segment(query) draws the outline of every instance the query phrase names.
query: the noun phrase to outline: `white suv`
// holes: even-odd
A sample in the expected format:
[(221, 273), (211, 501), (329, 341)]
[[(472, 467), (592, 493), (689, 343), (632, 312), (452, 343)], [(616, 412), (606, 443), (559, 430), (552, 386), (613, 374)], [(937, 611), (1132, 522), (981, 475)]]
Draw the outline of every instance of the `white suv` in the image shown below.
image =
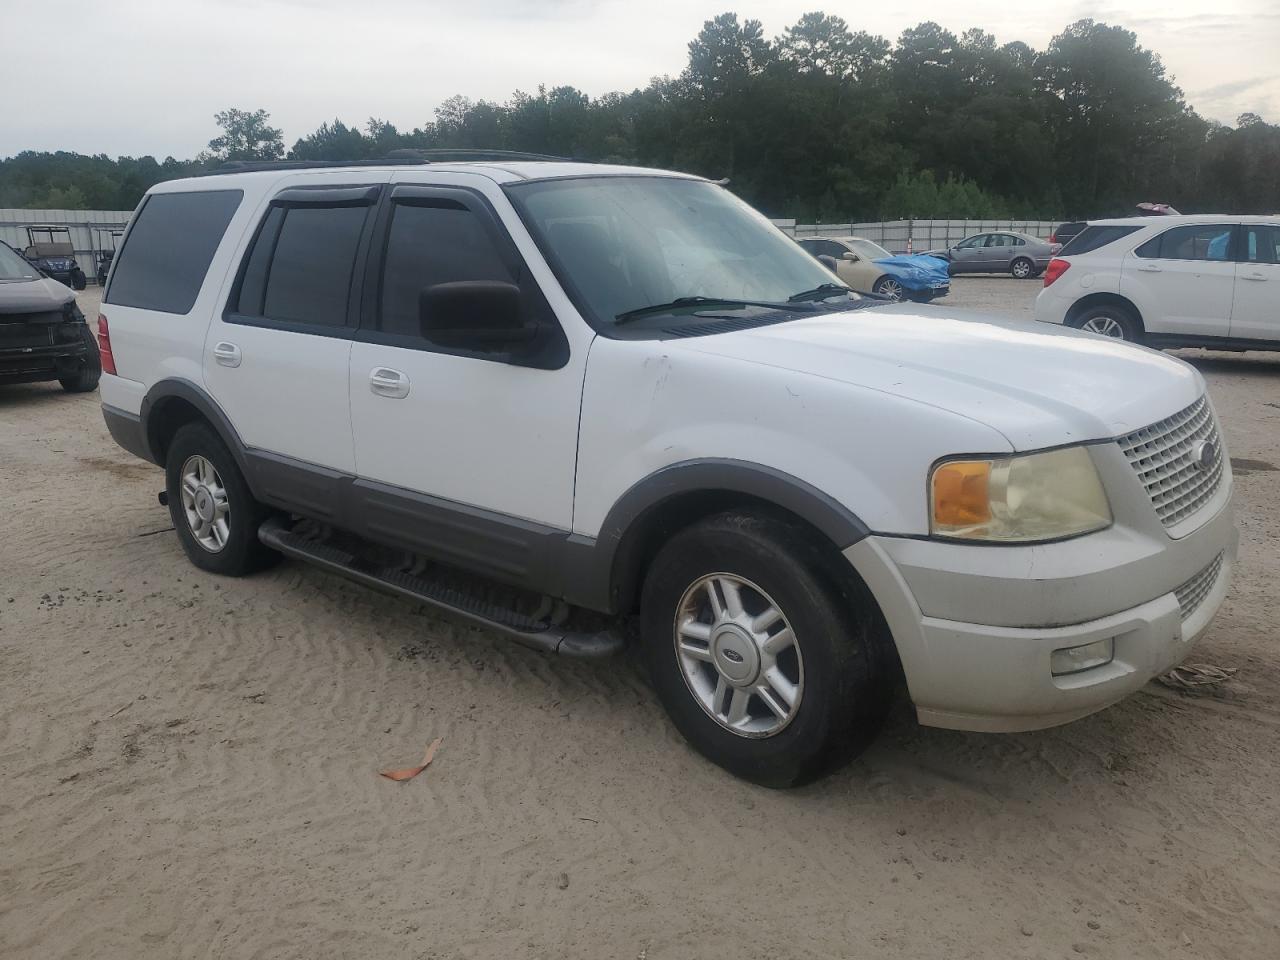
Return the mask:
[(1159, 347), (1192, 346), (1231, 350), (1280, 349), (1280, 216), (1178, 216), (1091, 221), (1049, 265), (1035, 308), (1036, 319)]
[(166, 468), (166, 500), (186, 555), (208, 572), (244, 575), (282, 553), (465, 617), (539, 649), (586, 657), (622, 647), (622, 619), (638, 611), (640, 640), (659, 695), (682, 734), (712, 760), (755, 782), (784, 786), (814, 778), (869, 741), (902, 677), (923, 724), (1005, 732), (1059, 724), (1107, 706), (1182, 659), (1223, 601), (1236, 548), (1230, 468), (1202, 379), (1191, 366), (1086, 335), (970, 318), (855, 295), (760, 215), (711, 181), (643, 169), (510, 159), (489, 162), (269, 167), (156, 185), (135, 214), (111, 273), (99, 321), (104, 419), (121, 446)]

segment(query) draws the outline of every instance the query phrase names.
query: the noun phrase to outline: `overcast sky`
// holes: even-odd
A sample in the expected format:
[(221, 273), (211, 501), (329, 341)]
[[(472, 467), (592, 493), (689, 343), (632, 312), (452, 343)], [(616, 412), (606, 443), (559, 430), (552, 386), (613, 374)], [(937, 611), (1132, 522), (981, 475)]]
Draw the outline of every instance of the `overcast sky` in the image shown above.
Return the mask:
[(1143, 45), (1158, 52), (1195, 109), (1207, 117), (1231, 123), (1244, 110), (1280, 123), (1280, 4), (1272, 0), (1066, 0), (1054, 3), (960, 3), (944, 0), (897, 4), (809, 0), (288, 0), (0, 0), (7, 96), (0, 97), (0, 157), (25, 149), (189, 158), (217, 133), (212, 116), (223, 107), (266, 108), (289, 144), (335, 116), (359, 125), (375, 115), (405, 131), (432, 119), (435, 106), (451, 95), (504, 100), (516, 89), (570, 84), (592, 95), (644, 86), (652, 76), (678, 73), (686, 62), (686, 45), (706, 19), (726, 10), (761, 20), (772, 37), (810, 9), (844, 16), (852, 26), (893, 39), (906, 27), (930, 18), (957, 32), (976, 25), (993, 33), (1001, 43), (1019, 39), (1039, 49), (1068, 23), (1086, 16), (1133, 29)]

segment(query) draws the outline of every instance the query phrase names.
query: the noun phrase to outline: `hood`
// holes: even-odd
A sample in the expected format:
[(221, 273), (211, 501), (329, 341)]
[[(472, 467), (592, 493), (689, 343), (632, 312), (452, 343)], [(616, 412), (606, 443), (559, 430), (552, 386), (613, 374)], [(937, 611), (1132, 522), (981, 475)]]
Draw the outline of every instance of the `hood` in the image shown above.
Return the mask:
[(74, 294), (68, 287), (49, 277), (35, 280), (24, 280), (8, 282), (0, 282), (0, 314), (13, 313), (33, 313), (59, 310), (68, 302), (74, 300)]
[(946, 260), (927, 254), (903, 255), (877, 259), (872, 261), (886, 273), (901, 280), (912, 281), (928, 284), (941, 283), (949, 283), (948, 266)]
[(1204, 391), (1203, 379), (1192, 366), (1158, 352), (1107, 338), (1044, 324), (990, 319), (979, 313), (902, 303), (797, 319), (759, 328), (680, 341), (688, 349), (776, 367), (872, 389), (948, 410), (985, 424), (1002, 433), (1016, 450), (1031, 450), (1075, 442), (1114, 438), (1150, 424), (1191, 405)]

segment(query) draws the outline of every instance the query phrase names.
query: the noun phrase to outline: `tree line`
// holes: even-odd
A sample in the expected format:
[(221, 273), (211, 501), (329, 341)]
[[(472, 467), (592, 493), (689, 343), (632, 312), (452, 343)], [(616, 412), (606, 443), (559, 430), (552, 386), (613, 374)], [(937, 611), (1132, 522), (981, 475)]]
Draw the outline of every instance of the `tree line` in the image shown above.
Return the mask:
[(287, 148), (265, 110), (226, 110), (214, 117), (222, 132), (192, 161), (27, 152), (0, 161), (0, 207), (130, 209), (155, 182), (205, 171), (228, 159), (369, 160), (403, 148), (496, 148), (674, 169), (730, 180), (733, 190), (772, 216), (822, 222), (906, 218), (1078, 218), (1130, 213), (1138, 201), (1169, 202), (1184, 212), (1280, 212), (1280, 127), (1247, 112), (1231, 127), (1198, 116), (1155, 54), (1139, 45), (1132, 31), (1087, 19), (1070, 24), (1041, 51), (1019, 42), (1001, 44), (980, 28), (955, 34), (930, 21), (905, 30), (895, 42), (856, 30), (840, 17), (814, 11), (770, 40), (759, 22), (728, 12), (708, 21), (688, 46), (688, 64), (680, 75), (654, 78), (645, 88), (593, 98), (569, 85), (516, 93), (504, 103), (453, 96), (436, 108), (433, 120), (405, 132), (378, 118), (353, 126), (335, 118)]

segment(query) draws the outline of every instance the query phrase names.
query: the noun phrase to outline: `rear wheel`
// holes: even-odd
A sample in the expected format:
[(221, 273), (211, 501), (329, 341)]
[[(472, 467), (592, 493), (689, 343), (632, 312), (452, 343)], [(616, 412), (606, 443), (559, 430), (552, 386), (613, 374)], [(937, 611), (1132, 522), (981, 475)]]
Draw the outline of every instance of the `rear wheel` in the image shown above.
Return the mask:
[(189, 560), (200, 569), (228, 576), (239, 576), (259, 570), (279, 557), (259, 541), (257, 531), (270, 511), (254, 499), (242, 474), (229, 450), (213, 430), (204, 422), (192, 422), (180, 428), (170, 444), (166, 458), (166, 480), (167, 498), (173, 524)]
[(653, 560), (644, 586), (641, 617), (644, 649), (656, 690), (676, 726), (695, 749), (737, 776), (769, 787), (786, 787), (812, 781), (853, 756), (874, 737), (882, 722), (892, 690), (886, 631), (866, 588), (853, 597), (823, 572), (822, 556), (805, 531), (782, 520), (745, 513), (726, 513), (699, 523), (675, 535)]
[(902, 299), (904, 294), (904, 288), (896, 279), (886, 276), (878, 279), (873, 286), (872, 292), (896, 301)]
[(1141, 342), (1141, 325), (1131, 311), (1119, 304), (1106, 303), (1093, 306), (1082, 311), (1067, 321), (1068, 325), (1078, 329), (1108, 337), (1134, 342)]
[(1010, 272), (1014, 278), (1021, 279), (1032, 278), (1035, 274), (1035, 266), (1033, 261), (1025, 257), (1016, 258), (1012, 263)]

